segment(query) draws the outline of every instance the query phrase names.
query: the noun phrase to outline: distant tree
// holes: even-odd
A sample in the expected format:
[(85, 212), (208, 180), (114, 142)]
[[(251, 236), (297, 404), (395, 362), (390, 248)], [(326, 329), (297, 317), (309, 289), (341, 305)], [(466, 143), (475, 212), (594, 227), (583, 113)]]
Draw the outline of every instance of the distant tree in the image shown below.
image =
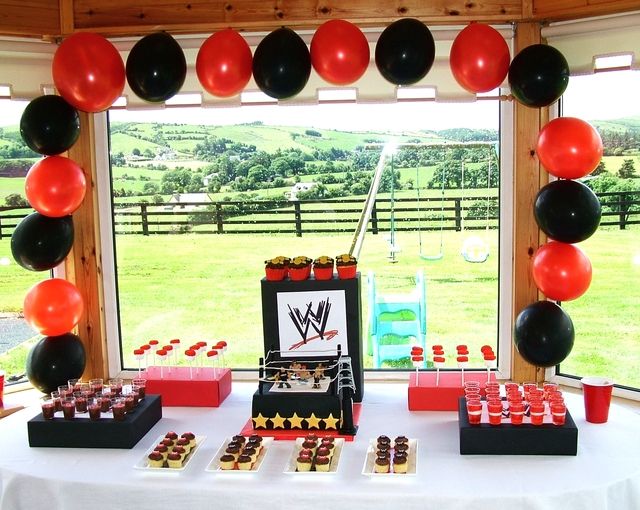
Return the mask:
[(286, 177), (292, 175), (291, 166), (289, 162), (288, 158), (280, 156), (272, 160), (270, 167), (272, 174), (277, 176)]
[(148, 195), (154, 195), (158, 193), (160, 189), (159, 185), (157, 183), (153, 182), (146, 182), (143, 187), (143, 194)]
[(262, 164), (258, 164), (251, 167), (248, 172), (247, 180), (257, 184), (261, 184), (270, 181), (271, 174), (269, 170)]
[(323, 183), (318, 183), (310, 189), (306, 191), (302, 191), (298, 192), (297, 196), (299, 200), (311, 200), (328, 198), (330, 197), (330, 193), (327, 187)]
[(126, 163), (124, 152), (120, 151), (118, 153), (114, 154), (111, 155), (111, 162), (112, 166), (124, 166)]
[(148, 148), (144, 150), (143, 155), (151, 159), (155, 158), (156, 154), (149, 148)]
[(607, 173), (605, 162), (602, 158), (596, 168), (592, 171), (590, 175), (594, 177), (597, 176)]
[(637, 176), (633, 159), (625, 159), (622, 164), (617, 173), (618, 177), (625, 179), (633, 178), (637, 177)]
[(163, 197), (159, 194), (155, 194), (152, 199), (154, 204), (160, 204), (164, 202)]
[(307, 136), (319, 137), (322, 137), (322, 133), (319, 132), (319, 131), (312, 129), (308, 129), (304, 131)]
[(141, 151), (137, 147), (132, 150), (132, 155), (137, 156), (141, 156)]
[(170, 171), (163, 174), (161, 182), (161, 190), (163, 194), (184, 193), (191, 182), (192, 171), (184, 169), (178, 169)]
[(210, 193), (217, 193), (221, 190), (222, 184), (219, 178), (217, 177), (210, 177), (208, 182), (207, 191)]
[(189, 183), (185, 189), (186, 192), (195, 193), (199, 192), (204, 186), (203, 178), (202, 174), (198, 173), (191, 174), (191, 179)]
[(14, 193), (15, 194), (10, 194), (5, 198), (5, 202), (7, 206), (12, 207), (28, 207), (29, 205), (28, 201), (20, 194)]

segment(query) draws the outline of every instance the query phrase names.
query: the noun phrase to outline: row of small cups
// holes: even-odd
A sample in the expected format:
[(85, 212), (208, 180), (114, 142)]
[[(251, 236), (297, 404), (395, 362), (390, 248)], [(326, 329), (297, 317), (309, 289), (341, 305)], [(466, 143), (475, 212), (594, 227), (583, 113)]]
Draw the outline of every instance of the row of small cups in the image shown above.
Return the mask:
[[(490, 425), (501, 425), (503, 416), (503, 411), (507, 410), (512, 425), (521, 425), (527, 408), (533, 425), (542, 425), (544, 421), (545, 407), (545, 400), (552, 416), (552, 422), (556, 425), (563, 425), (566, 417), (566, 406), (561, 392), (555, 383), (546, 383), (542, 390), (534, 383), (525, 383), (521, 392), (518, 383), (505, 383), (505, 389), (507, 408), (504, 408), (500, 390), (500, 383), (493, 381), (487, 381), (484, 389)], [(466, 381), (464, 387), (468, 415), (470, 424), (474, 425), (481, 424), (482, 406), (480, 384), (475, 381)]]

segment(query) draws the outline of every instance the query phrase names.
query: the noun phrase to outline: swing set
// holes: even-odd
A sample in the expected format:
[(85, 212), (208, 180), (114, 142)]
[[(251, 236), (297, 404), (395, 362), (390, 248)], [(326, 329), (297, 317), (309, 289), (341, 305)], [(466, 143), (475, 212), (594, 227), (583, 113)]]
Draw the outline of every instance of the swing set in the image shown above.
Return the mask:
[[(484, 221), (484, 238), (477, 235), (468, 236), (463, 242), (460, 253), (464, 260), (471, 263), (485, 263), (490, 254), (488, 238), (491, 203), (490, 195), (492, 172), (492, 164), (494, 160), (498, 169), (498, 157), (495, 142), (462, 142), (460, 143), (389, 143), (384, 145), (381, 156), (376, 168), (370, 189), (352, 242), (350, 254), (359, 257), (359, 255), (378, 191), (382, 175), (389, 160), (392, 174), (390, 194), (389, 254), (388, 258), (391, 263), (397, 262), (396, 254), (401, 251), (396, 237), (394, 157), (397, 148), (401, 146), (427, 148), (437, 147), (456, 148), (488, 148), (487, 165), (487, 188)], [(423, 224), (426, 218), (421, 204), (423, 200), (420, 190), (420, 170), (416, 165), (417, 218), (418, 252), (419, 258), (426, 261), (436, 261), (444, 258), (444, 239), (446, 202), (445, 185), (445, 167), (442, 166), (440, 193), (439, 220), (437, 229), (439, 237), (436, 251), (429, 253), (427, 249), (428, 244), (423, 235)], [(461, 161), (461, 188), (460, 229), (464, 234), (466, 217), (470, 208), (465, 207), (465, 160)]]

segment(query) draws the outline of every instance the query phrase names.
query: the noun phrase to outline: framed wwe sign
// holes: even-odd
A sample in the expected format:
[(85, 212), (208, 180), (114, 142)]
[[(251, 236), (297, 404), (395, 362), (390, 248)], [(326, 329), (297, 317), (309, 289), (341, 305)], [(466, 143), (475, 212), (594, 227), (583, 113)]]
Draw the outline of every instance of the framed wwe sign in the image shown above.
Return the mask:
[(355, 279), (341, 280), (336, 278), (329, 280), (316, 280), (312, 278), (304, 281), (293, 281), (287, 280), (275, 282), (263, 279), (261, 283), (263, 327), (265, 355), (271, 351), (271, 356), (284, 361), (305, 359), (312, 360), (330, 356), (335, 356), (339, 345), (343, 355), (350, 357), (357, 391), (353, 401), (359, 402), (362, 398), (363, 368), (362, 327), (360, 289), (360, 274)]

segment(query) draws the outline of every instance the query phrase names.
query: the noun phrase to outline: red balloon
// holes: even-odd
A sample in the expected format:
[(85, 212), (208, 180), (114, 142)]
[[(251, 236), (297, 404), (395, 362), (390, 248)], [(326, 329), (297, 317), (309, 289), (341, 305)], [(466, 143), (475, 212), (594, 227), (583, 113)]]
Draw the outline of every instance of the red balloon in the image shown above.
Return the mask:
[(495, 89), (504, 81), (509, 71), (510, 59), (509, 47), (504, 39), (497, 30), (488, 25), (477, 23), (472, 23), (457, 35), (452, 45), (450, 53), (450, 67), (454, 77), (461, 86), (472, 93), (487, 92)]
[(78, 109), (87, 112), (99, 112), (108, 109), (122, 93), (125, 85), (125, 69), (121, 56), (115, 47), (105, 38), (97, 34), (83, 32), (73, 34), (62, 42), (55, 53), (52, 65), (52, 71), (54, 83), (60, 94), (65, 100)]
[(568, 301), (578, 298), (586, 292), (591, 282), (592, 276), (592, 266), (586, 254), (575, 245), (555, 241), (551, 241), (538, 248), (533, 257), (532, 273), (536, 285), (546, 297), (558, 301)]
[(27, 199), (32, 207), (41, 214), (50, 217), (62, 217), (73, 213), (81, 204), (84, 198), (86, 190), (86, 180), (82, 169), (71, 159), (61, 156), (51, 156), (43, 159), (34, 164), (28, 172), (25, 181), (25, 191)]
[(198, 78), (201, 84), (210, 94), (221, 97), (229, 97), (238, 94), (246, 86), (252, 75), (252, 55), (248, 43), (240, 34), (231, 29), (225, 29), (210, 36), (203, 44), (198, 52), (196, 62), (196, 70)]
[(541, 164), (554, 176), (567, 179), (575, 179), (583, 177), (591, 172), (598, 166), (603, 154), (603, 145), (601, 137), (595, 128), (585, 121), (571, 117), (559, 117), (546, 124), (539, 133), (536, 150)]
[(78, 323), (82, 315), (84, 306), (82, 297), (76, 286), (66, 280), (58, 278), (51, 278), (38, 283), (32, 287), (27, 293), (24, 300), (24, 312), (25, 320), (35, 329), (43, 335), (50, 336), (57, 336), (70, 332)]
[(312, 64), (317, 73), (324, 79), (332, 84), (343, 85), (352, 83), (359, 79), (366, 71), (370, 61), (370, 51), (368, 42), (365, 36), (357, 26), (347, 21), (337, 19), (327, 21), (317, 29), (311, 41), (310, 50)]

